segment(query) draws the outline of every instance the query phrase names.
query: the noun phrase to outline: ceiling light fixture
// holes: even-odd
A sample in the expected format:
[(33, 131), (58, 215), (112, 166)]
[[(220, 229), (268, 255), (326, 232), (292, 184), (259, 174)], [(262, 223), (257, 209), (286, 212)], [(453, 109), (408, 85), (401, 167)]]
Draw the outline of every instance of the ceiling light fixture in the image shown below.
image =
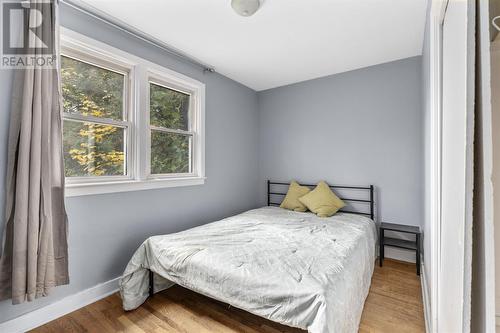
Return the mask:
[(242, 16), (247, 17), (252, 15), (259, 9), (260, 5), (260, 1), (258, 0), (232, 0), (231, 5), (234, 11), (238, 14)]

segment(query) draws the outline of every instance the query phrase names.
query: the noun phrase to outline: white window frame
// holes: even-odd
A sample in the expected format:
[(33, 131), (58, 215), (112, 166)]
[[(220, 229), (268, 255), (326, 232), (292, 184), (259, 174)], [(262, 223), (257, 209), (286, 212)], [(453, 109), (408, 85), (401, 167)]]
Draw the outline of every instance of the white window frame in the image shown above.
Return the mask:
[(135, 150), (133, 146), (133, 139), (134, 131), (132, 119), (133, 119), (134, 91), (134, 68), (132, 64), (123, 62), (116, 59), (111, 59), (106, 55), (98, 54), (91, 49), (72, 48), (62, 44), (61, 49), (61, 55), (107, 70), (124, 75), (123, 100), (123, 116), (121, 121), (107, 118), (102, 118), (90, 116), (85, 116), (77, 114), (70, 114), (63, 112), (63, 120), (72, 120), (82, 122), (89, 121), (93, 123), (105, 125), (111, 125), (122, 128), (126, 131), (124, 144), (125, 162), (124, 166), (127, 174), (119, 176), (94, 176), (66, 177), (66, 183), (74, 185), (89, 183), (96, 183), (134, 179), (135, 173), (135, 168), (133, 168)]
[[(200, 109), (201, 105), (196, 97), (199, 93), (198, 88), (186, 82), (179, 82), (177, 78), (173, 77), (167, 73), (163, 73), (153, 70), (149, 70), (147, 74), (147, 80), (146, 84), (147, 98), (146, 105), (148, 125), (148, 146), (146, 150), (147, 154), (146, 158), (149, 162), (151, 159), (151, 134), (152, 130), (170, 133), (174, 133), (188, 135), (192, 137), (190, 156), (190, 172), (179, 174), (155, 174), (151, 173), (150, 162), (146, 167), (146, 171), (148, 179), (167, 179), (185, 176), (195, 177), (202, 166), (197, 162), (201, 160), (200, 152), (198, 148), (201, 144), (200, 136), (199, 135), (202, 125), (201, 120), (196, 116), (200, 114)], [(150, 123), (150, 84), (154, 84), (169, 89), (174, 90), (190, 95), (190, 107), (188, 117), (188, 131), (171, 129), (162, 127), (152, 126)]]
[[(196, 80), (146, 60), (77, 33), (65, 28), (61, 28), (61, 54), (103, 68), (111, 70), (125, 75), (125, 86), (124, 121), (113, 121), (92, 117), (65, 114), (64, 119), (84, 120), (127, 127), (127, 139), (125, 143), (127, 176), (72, 177), (66, 177), (66, 196), (76, 196), (161, 188), (198, 185), (205, 184), (205, 136), (204, 132), (205, 112), (205, 85)], [(151, 144), (150, 129), (149, 91), (150, 82), (172, 89), (190, 94), (189, 132), (192, 136), (191, 167), (192, 172), (179, 174), (151, 174), (150, 169)]]

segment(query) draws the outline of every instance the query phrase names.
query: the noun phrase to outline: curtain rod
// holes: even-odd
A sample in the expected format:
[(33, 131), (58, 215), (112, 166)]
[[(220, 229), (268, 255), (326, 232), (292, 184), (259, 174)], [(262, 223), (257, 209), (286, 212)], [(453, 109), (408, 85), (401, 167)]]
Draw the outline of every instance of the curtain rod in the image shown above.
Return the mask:
[(101, 21), (148, 43), (157, 47), (182, 60), (191, 64), (193, 64), (202, 68), (204, 72), (208, 72), (212, 73), (215, 72), (215, 68), (196, 59), (150, 35), (143, 32), (120, 20), (78, 0), (60, 0), (60, 2), (73, 8), (81, 12), (89, 15)]

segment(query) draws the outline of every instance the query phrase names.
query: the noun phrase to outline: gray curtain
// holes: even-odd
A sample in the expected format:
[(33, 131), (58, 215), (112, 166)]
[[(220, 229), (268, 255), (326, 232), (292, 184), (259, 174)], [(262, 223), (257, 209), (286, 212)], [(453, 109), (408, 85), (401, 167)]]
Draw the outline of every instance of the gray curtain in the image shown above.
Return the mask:
[[(0, 259), (0, 300), (11, 298), (13, 304), (31, 301), (39, 297), (47, 295), (52, 287), (69, 283), (67, 245), (67, 218), (64, 205), (64, 173), (62, 151), (62, 138), (60, 78), (58, 69), (36, 68), (16, 69), (14, 81), (8, 148), (6, 200), (6, 227), (4, 233), (2, 255)], [(43, 12), (44, 23), (36, 34), (42, 34), (45, 41), (50, 39), (56, 55), (59, 45), (59, 33), (57, 21), (57, 1), (53, 1), (48, 7), (32, 1), (31, 6)], [(35, 15), (29, 15), (30, 26), (38, 26), (33, 20), (40, 19)]]

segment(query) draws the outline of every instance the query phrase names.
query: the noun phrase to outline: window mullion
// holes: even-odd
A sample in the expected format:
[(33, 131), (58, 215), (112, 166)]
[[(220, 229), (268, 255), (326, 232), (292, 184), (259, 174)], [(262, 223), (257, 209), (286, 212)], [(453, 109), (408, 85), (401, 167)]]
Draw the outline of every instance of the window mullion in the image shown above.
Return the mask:
[(169, 133), (185, 135), (189, 136), (193, 136), (194, 134), (194, 132), (175, 129), (171, 129), (162, 127), (154, 126), (150, 126), (150, 129), (156, 131), (166, 132)]
[(74, 120), (84, 122), (90, 122), (102, 125), (110, 125), (125, 128), (130, 126), (130, 123), (127, 121), (119, 121), (108, 118), (101, 118), (93, 116), (75, 114), (63, 113), (63, 118), (69, 120)]
[(122, 117), (129, 126), (127, 128), (124, 139), (126, 156), (126, 166), (127, 174), (130, 179), (135, 179), (137, 170), (136, 161), (136, 156), (137, 152), (135, 144), (135, 134), (136, 136), (134, 113), (134, 84), (134, 68), (130, 67), (128, 72), (125, 77), (123, 89), (124, 92), (123, 97), (123, 108), (124, 106)]
[(149, 117), (150, 117), (149, 104), (149, 89), (148, 74), (145, 68), (141, 66), (138, 66), (136, 74), (136, 119), (138, 131), (136, 136), (138, 149), (137, 160), (137, 168), (138, 166), (137, 176), (139, 180), (144, 180), (148, 178), (150, 174), (150, 139), (149, 126), (150, 122)]

